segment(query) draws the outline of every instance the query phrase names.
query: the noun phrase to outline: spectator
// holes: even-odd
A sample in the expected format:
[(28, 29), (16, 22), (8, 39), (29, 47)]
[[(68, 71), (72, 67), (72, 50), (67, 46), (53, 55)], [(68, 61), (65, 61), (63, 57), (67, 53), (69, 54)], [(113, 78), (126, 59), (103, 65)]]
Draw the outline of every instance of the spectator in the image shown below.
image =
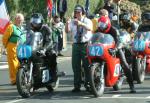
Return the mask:
[[(72, 20), (67, 20), (65, 27), (65, 29), (67, 33), (70, 32), (73, 36), (74, 37), (72, 51), (72, 65), (74, 76), (74, 87), (72, 91), (73, 92), (80, 92), (81, 82), (81, 66), (83, 66), (85, 74), (85, 86), (86, 90), (89, 90), (88, 85), (88, 79), (89, 75), (88, 66), (89, 65), (88, 61), (86, 57), (86, 49), (88, 42), (92, 36), (92, 24), (91, 20), (84, 16), (84, 11), (82, 6), (80, 5), (76, 5), (74, 9), (74, 19)], [(82, 61), (82, 65), (81, 63)]]
[(60, 18), (62, 22), (65, 22), (65, 18), (64, 17), (67, 10), (67, 0), (58, 0), (57, 3), (57, 10), (59, 14)]
[(15, 17), (14, 24), (12, 23), (10, 24), (4, 34), (3, 39), (3, 44), (7, 51), (7, 58), (9, 67), (10, 79), (11, 84), (14, 85), (16, 84), (16, 74), (18, 70), (18, 68), (20, 64), (17, 58), (16, 49), (18, 44), (21, 43), (25, 42), (24, 38), (22, 38), (23, 34), (23, 31), (21, 30), (21, 26), (24, 20), (24, 18), (23, 14), (19, 13), (17, 13)]
[(103, 8), (104, 9), (105, 9), (108, 11), (108, 15), (111, 20), (113, 16), (114, 6), (112, 4), (113, 1), (112, 0), (108, 0), (105, 4)]
[(61, 52), (63, 48), (63, 38), (64, 24), (60, 21), (60, 17), (56, 15), (55, 17), (54, 15), (52, 26), (53, 26), (52, 29), (52, 33), (53, 39), (55, 43), (55, 48), (58, 53), (58, 56), (63, 56), (61, 53)]

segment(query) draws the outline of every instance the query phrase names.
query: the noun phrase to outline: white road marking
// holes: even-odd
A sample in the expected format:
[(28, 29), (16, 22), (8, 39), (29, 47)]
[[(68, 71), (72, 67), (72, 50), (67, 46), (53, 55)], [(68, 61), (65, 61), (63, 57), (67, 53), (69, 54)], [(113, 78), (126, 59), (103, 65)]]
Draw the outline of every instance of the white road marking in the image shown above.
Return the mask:
[(8, 69), (8, 65), (0, 65), (0, 70)]
[(97, 98), (106, 99), (150, 99), (146, 97), (122, 97), (118, 96), (120, 97), (99, 97)]
[[(61, 57), (63, 58), (58, 58), (57, 62), (58, 60), (58, 63), (63, 61), (70, 60), (72, 58), (70, 57)], [(7, 65), (0, 65), (0, 70), (4, 70), (8, 69), (8, 66), (7, 61), (6, 63)]]
[(149, 96), (145, 98), (150, 98), (150, 96)]
[(113, 95), (112, 98), (120, 97), (122, 95)]
[(14, 103), (19, 102), (24, 100), (26, 99), (19, 99), (18, 100), (14, 100), (7, 102), (4, 103)]

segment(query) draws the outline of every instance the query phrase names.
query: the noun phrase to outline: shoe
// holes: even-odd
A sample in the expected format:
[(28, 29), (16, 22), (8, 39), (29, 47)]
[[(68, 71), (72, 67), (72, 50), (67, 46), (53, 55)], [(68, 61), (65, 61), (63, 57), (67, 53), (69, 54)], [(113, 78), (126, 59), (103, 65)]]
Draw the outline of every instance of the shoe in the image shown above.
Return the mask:
[(91, 93), (91, 91), (92, 91), (90, 87), (89, 82), (87, 83), (85, 83), (84, 86), (86, 90), (86, 91)]
[(80, 88), (73, 88), (72, 92), (75, 93), (76, 92), (80, 92), (81, 91)]
[(10, 84), (12, 85), (16, 85), (16, 82), (12, 83)]
[(50, 86), (46, 86), (46, 87), (49, 92), (53, 92), (55, 90), (51, 87), (53, 86), (48, 85)]
[(63, 54), (59, 53), (58, 56), (65, 56)]
[(131, 87), (130, 89), (130, 93), (136, 93), (136, 91), (134, 87)]

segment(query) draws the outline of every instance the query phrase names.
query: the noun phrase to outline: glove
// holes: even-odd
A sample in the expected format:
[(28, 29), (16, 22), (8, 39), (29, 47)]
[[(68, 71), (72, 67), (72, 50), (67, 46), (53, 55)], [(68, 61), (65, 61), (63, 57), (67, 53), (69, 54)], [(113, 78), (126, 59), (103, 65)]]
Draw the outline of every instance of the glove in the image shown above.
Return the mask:
[(42, 49), (40, 51), (39, 49), (36, 53), (37, 56), (45, 56), (45, 51), (47, 50)]
[(47, 50), (45, 54), (47, 55), (45, 56), (56, 56), (56, 51), (54, 50), (49, 50), (48, 51)]

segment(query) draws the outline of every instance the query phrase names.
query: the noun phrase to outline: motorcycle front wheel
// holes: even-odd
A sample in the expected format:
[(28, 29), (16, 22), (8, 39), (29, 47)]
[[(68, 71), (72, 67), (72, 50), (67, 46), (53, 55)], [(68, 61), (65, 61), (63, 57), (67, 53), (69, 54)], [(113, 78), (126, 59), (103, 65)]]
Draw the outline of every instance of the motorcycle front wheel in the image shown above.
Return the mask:
[(23, 67), (19, 68), (19, 69), (17, 73), (16, 80), (16, 84), (18, 92), (23, 98), (26, 98), (30, 97), (33, 91), (30, 90), (33, 89), (32, 85), (33, 81), (33, 77), (31, 77), (31, 82), (29, 82), (29, 77), (30, 73), (29, 75), (29, 70), (28, 70)]
[(90, 82), (91, 90), (93, 91), (91, 91), (94, 95), (96, 97), (102, 96), (104, 92), (105, 81), (104, 76), (103, 69), (105, 68), (102, 68), (102, 65), (101, 67), (99, 63), (92, 63), (94, 64), (90, 65)]

